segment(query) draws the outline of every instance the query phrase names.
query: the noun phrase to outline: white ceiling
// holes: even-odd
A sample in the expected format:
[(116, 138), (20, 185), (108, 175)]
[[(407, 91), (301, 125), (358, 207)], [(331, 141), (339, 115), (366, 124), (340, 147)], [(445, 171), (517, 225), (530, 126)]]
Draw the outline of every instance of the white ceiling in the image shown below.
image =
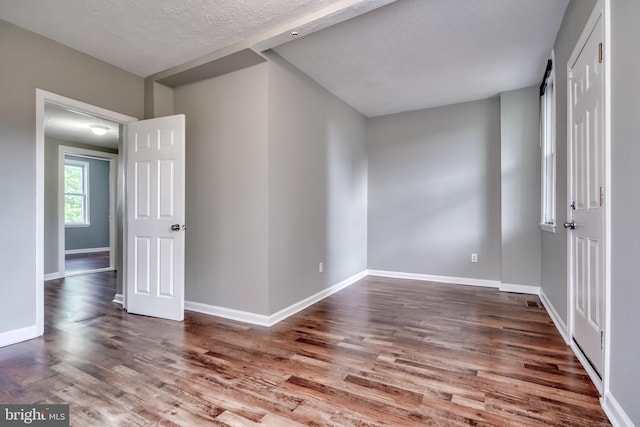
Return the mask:
[(105, 61), (140, 76), (145, 77), (222, 49), (248, 38), (254, 37), (278, 26), (334, 3), (345, 3), (342, 0), (113, 0), (0, 0), (0, 18)]
[(275, 48), (276, 52), (349, 104), (369, 117), (492, 97), (502, 92), (539, 84), (569, 0), (399, 0), (391, 4)]
[[(119, 132), (119, 124), (101, 118), (97, 118), (82, 112), (72, 111), (53, 104), (45, 104), (45, 115), (44, 126), (45, 136), (61, 140), (114, 149), (118, 150)], [(90, 125), (98, 125), (107, 126), (109, 129), (105, 135), (100, 136), (96, 135), (91, 131)]]
[[(505, 91), (535, 85), (539, 83), (569, 0), (208, 0), (55, 0), (0, 0), (0, 18), (98, 58), (143, 77), (156, 74), (186, 63), (196, 63), (212, 56), (232, 52), (235, 47), (252, 47), (259, 52), (270, 47), (332, 92), (369, 117), (490, 97)], [(290, 33), (299, 30), (300, 36), (294, 39)]]

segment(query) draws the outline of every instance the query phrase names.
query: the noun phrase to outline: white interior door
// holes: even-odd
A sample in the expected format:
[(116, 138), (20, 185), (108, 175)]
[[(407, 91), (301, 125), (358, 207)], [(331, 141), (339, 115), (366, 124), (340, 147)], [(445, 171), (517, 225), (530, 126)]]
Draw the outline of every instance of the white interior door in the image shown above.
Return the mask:
[(185, 118), (183, 114), (130, 123), (128, 127), (127, 174), (127, 279), (126, 284), (127, 310), (132, 313), (183, 321), (184, 315), (184, 251), (185, 241), (184, 220), (185, 216), (184, 201), (185, 194), (184, 165), (184, 140)]
[(570, 265), (573, 290), (573, 338), (598, 373), (603, 374), (603, 342), (605, 295), (604, 284), (604, 201), (604, 85), (602, 55), (603, 27), (601, 18), (596, 25), (569, 73), (571, 160), (572, 185), (570, 197), (574, 203), (570, 211), (575, 228), (570, 234), (571, 254)]

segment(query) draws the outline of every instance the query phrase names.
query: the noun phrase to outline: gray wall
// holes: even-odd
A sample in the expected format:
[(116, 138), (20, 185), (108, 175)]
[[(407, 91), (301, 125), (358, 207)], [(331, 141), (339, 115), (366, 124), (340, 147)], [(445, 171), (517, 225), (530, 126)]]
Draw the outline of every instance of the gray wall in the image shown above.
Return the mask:
[[(365, 151), (366, 119), (273, 53), (268, 53), (269, 62), (211, 79), (175, 89), (175, 111), (187, 116), (187, 178), (186, 300), (266, 315), (274, 313), (366, 269), (366, 155)], [(318, 271), (318, 262), (324, 262), (324, 274)]]
[[(567, 63), (586, 23), (593, 9), (596, 0), (572, 0), (568, 7), (554, 47), (555, 57), (556, 125), (556, 224), (562, 224), (567, 220), (567, 113), (566, 109), (567, 101)], [(567, 233), (562, 227), (558, 227), (555, 233), (542, 232), (542, 265), (541, 288), (566, 325), (567, 317)]]
[[(370, 269), (481, 279), (500, 280), (501, 271), (500, 128), (500, 104), (498, 98), (484, 100), (369, 119), (367, 143), (369, 160), (368, 265)], [(478, 253), (478, 263), (471, 263), (471, 253)]]
[(612, 175), (611, 262), (611, 329), (610, 390), (636, 426), (640, 426), (640, 411), (638, 385), (640, 381), (640, 368), (637, 361), (640, 350), (640, 336), (638, 332), (640, 299), (640, 276), (638, 268), (638, 255), (640, 251), (640, 224), (637, 219), (640, 208), (640, 194), (636, 186), (640, 181), (640, 169), (637, 164), (640, 159), (640, 86), (637, 81), (640, 76), (640, 28), (637, 23), (640, 12), (640, 3), (636, 0), (613, 0), (611, 4), (611, 46), (610, 53), (612, 72), (611, 114), (612, 126), (612, 160), (611, 171)]
[(65, 228), (65, 250), (85, 249), (109, 247), (110, 243), (110, 223), (109, 219), (110, 197), (109, 186), (110, 166), (109, 161), (85, 158), (76, 156), (67, 155), (64, 159), (83, 161), (89, 162), (89, 219), (90, 225), (87, 227), (69, 227)]
[(502, 268), (501, 281), (510, 284), (540, 286), (541, 269), (540, 196), (541, 188), (539, 134), (539, 91), (537, 86), (500, 94), (501, 147), (501, 162), (502, 180), (501, 184), (502, 232)]
[[(270, 313), (275, 312), (365, 270), (367, 266), (366, 250), (367, 228), (366, 220), (367, 198), (366, 118), (341, 101), (274, 53), (268, 56), (269, 88), (269, 259)], [(324, 273), (319, 273), (318, 264), (324, 261)]]
[(186, 114), (186, 223), (188, 227), (186, 238), (185, 300), (262, 314), (269, 314), (268, 284), (267, 175), (267, 65), (263, 64), (175, 89), (175, 112)]
[(5, 230), (0, 249), (0, 332), (31, 326), (35, 324), (35, 310), (36, 268), (34, 255), (36, 251), (35, 182), (36, 175), (35, 154), (36, 117), (35, 108), (35, 89), (39, 88), (136, 117), (141, 117), (143, 113), (143, 79), (103, 62), (0, 20), (0, 100), (0, 190), (4, 208), (0, 216), (1, 223), (13, 225)]
[[(44, 274), (58, 273), (58, 212), (58, 147), (61, 145), (107, 152), (114, 154), (115, 150), (67, 141), (63, 141), (49, 137), (45, 137), (45, 185), (44, 190), (45, 194), (44, 205)], [(100, 246), (109, 246), (109, 236), (107, 233), (107, 244)]]

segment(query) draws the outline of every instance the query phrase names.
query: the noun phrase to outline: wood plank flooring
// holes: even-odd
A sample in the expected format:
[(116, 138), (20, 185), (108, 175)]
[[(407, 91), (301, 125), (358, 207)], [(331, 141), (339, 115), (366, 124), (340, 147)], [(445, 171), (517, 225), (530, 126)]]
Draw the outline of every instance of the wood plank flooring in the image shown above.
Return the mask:
[(104, 251), (100, 252), (75, 254), (65, 254), (65, 269), (66, 273), (73, 273), (81, 271), (87, 271), (108, 268), (110, 265), (110, 255), (109, 251)]
[(128, 314), (110, 302), (115, 292), (115, 273), (103, 273), (46, 282), (46, 336), (0, 349), (0, 403), (70, 403), (71, 425), (130, 426), (140, 425), (317, 426), (426, 426), (490, 425), (497, 426), (610, 426), (600, 406), (596, 390), (543, 309), (525, 307), (525, 302), (536, 297), (498, 292), (491, 289), (369, 277), (273, 327), (263, 328), (187, 311), (183, 324)]

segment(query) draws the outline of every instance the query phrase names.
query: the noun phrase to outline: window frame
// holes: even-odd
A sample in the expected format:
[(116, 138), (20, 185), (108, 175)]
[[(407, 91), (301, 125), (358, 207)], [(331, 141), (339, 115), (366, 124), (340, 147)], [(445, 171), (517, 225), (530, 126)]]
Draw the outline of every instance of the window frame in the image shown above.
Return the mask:
[(553, 50), (550, 58), (552, 62), (551, 70), (549, 75), (543, 83), (546, 87), (545, 92), (540, 98), (540, 138), (541, 160), (541, 209), (540, 226), (543, 231), (555, 233), (557, 224), (557, 179), (556, 175), (557, 171), (556, 134), (556, 117), (555, 58)]
[[(70, 193), (66, 192), (66, 171), (63, 171), (63, 197), (62, 204), (63, 202), (64, 225), (66, 227), (88, 227), (91, 225), (90, 220), (90, 196), (89, 177), (90, 163), (86, 161), (64, 158), (64, 164), (65, 170), (67, 166), (78, 167), (82, 169), (82, 175), (83, 193)], [(81, 196), (83, 221), (81, 222), (67, 222), (66, 219), (65, 201), (67, 196)]]

